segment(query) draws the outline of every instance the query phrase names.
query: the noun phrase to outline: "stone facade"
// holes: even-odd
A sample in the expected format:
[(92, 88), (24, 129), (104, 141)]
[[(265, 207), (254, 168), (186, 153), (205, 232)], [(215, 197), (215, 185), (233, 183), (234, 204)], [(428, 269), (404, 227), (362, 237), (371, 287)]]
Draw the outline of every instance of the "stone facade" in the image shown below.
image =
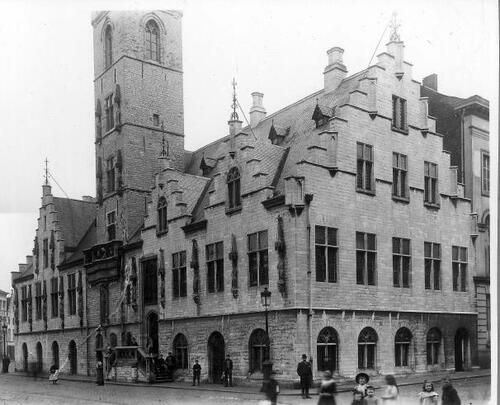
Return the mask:
[[(374, 374), (419, 372), (425, 370), (468, 369), (477, 363), (476, 315), (472, 263), (476, 261), (470, 199), (465, 197), (433, 117), (428, 114), (428, 100), (420, 97), (420, 83), (412, 78), (412, 65), (404, 60), (402, 41), (391, 40), (375, 65), (348, 77), (341, 47), (331, 48), (325, 73), (325, 88), (267, 117), (261, 93), (252, 93), (251, 127), (243, 128), (236, 107), (236, 94), (227, 132), (221, 139), (192, 153), (184, 150), (180, 13), (174, 12), (99, 12), (93, 18), (95, 61), (97, 200), (92, 204), (94, 211), (73, 247), (66, 249), (66, 235), (57, 233), (61, 219), (52, 221), (59, 255), (54, 267), (37, 274), (29, 262), (14, 279), (18, 315), (22, 314), (22, 287), (34, 287), (53, 273), (63, 278), (64, 318), (19, 322), (16, 355), (22, 360), (24, 342), (31, 360), (40, 340), (44, 369), (50, 364), (50, 343), (58, 340), (61, 358), (68, 355), (71, 340), (77, 347), (77, 365), (62, 371), (93, 374), (96, 357), (107, 356), (106, 347), (117, 346), (114, 353), (136, 353), (118, 365), (113, 376), (124, 380), (145, 379), (143, 359), (155, 359), (159, 352), (171, 352), (177, 357), (177, 377), (188, 376), (194, 360), (199, 359), (204, 380), (219, 382), (225, 355), (232, 355), (236, 379), (262, 378), (263, 361), (270, 359), (282, 380), (296, 379), (295, 366), (303, 352), (314, 360), (314, 374), (329, 368), (339, 376), (352, 376), (361, 370)], [(83, 283), (77, 292), (77, 313), (70, 316), (67, 286), (72, 273)], [(440, 250), (432, 265), (433, 288), (429, 287), (427, 242)], [(270, 293), (267, 335), (261, 293), (267, 289)], [(453, 272), (456, 250), (461, 252), (459, 287)], [(404, 155), (404, 168), (393, 163)], [(429, 167), (436, 168), (431, 178), (425, 174)]]

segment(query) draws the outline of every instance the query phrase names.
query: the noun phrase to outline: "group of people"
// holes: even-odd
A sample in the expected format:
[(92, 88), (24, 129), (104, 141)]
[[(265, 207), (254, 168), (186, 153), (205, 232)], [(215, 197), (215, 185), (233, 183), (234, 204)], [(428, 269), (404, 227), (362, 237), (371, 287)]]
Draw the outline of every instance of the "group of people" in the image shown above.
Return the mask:
[(172, 379), (175, 371), (177, 367), (177, 363), (175, 358), (170, 351), (165, 359), (161, 352), (157, 360), (153, 360), (153, 365), (157, 373), (167, 373), (168, 378)]

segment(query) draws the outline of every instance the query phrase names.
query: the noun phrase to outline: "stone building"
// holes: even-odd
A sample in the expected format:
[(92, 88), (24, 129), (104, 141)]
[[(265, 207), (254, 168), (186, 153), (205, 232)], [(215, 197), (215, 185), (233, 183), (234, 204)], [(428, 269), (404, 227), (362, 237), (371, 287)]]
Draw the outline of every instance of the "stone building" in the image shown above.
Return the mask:
[[(447, 369), (466, 370), (477, 363), (476, 315), (471, 265), (475, 262), (470, 201), (465, 194), (429, 110), (428, 100), (420, 95), (421, 84), (412, 77), (412, 65), (404, 59), (404, 45), (395, 30), (376, 64), (348, 77), (341, 47), (329, 49), (323, 88), (268, 116), (260, 93), (254, 92), (249, 124), (245, 128), (237, 110), (236, 91), (226, 133), (219, 140), (191, 153), (184, 148), (182, 76), (181, 13), (171, 11), (137, 12), (109, 11), (94, 14), (96, 202), (57, 199), (45, 184), (33, 259), (13, 279), (19, 323), (16, 354), (37, 360), (44, 368), (55, 360), (49, 349), (56, 342), (71, 359), (67, 372), (93, 373), (95, 359), (115, 351), (116, 365), (110, 376), (120, 379), (155, 379), (154, 357), (171, 351), (177, 359), (178, 375), (188, 374), (194, 359), (199, 359), (205, 380), (219, 382), (224, 356), (232, 355), (235, 378), (261, 378), (263, 362), (269, 358), (281, 379), (294, 379), (296, 363), (303, 352), (314, 359), (314, 373), (330, 369), (338, 376), (352, 376), (361, 370), (370, 373), (406, 373)], [(62, 303), (57, 318), (47, 320), (44, 297), (54, 291)], [(68, 202), (83, 219), (69, 229), (63, 213)], [(260, 294), (266, 290), (271, 293), (267, 335)], [(60, 281), (53, 291), (47, 286), (52, 277)], [(41, 316), (37, 317), (41, 295)]]
[(458, 181), (463, 184), (465, 197), (471, 200), (471, 213), (473, 220), (472, 240), (475, 251), (476, 260), (472, 265), (472, 270), (476, 303), (476, 308), (478, 315), (478, 340), (479, 362), (483, 367), (489, 367), (491, 355), (490, 348), (491, 343), (490, 290), (490, 219), (489, 206), (490, 184), (489, 125), (489, 101), (477, 95), (472, 96), (466, 99), (444, 95), (438, 92), (437, 75), (433, 74), (423, 79), (421, 90), (421, 95), (429, 99), (429, 114), (437, 119), (437, 131), (443, 134), (443, 148), (450, 152), (452, 165), (457, 167)]

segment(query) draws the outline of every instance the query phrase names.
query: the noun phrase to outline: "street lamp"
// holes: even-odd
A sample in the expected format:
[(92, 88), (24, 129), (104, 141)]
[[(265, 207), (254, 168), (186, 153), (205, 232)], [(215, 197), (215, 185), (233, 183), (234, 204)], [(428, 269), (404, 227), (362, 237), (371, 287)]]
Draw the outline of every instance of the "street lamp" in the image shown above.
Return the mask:
[(266, 345), (267, 359), (263, 363), (263, 372), (264, 380), (268, 379), (271, 373), (273, 363), (269, 360), (270, 354), (270, 344), (268, 322), (268, 309), (270, 305), (271, 297), (271, 293), (266, 286), (261, 293), (261, 302), (265, 309), (265, 323), (266, 341)]

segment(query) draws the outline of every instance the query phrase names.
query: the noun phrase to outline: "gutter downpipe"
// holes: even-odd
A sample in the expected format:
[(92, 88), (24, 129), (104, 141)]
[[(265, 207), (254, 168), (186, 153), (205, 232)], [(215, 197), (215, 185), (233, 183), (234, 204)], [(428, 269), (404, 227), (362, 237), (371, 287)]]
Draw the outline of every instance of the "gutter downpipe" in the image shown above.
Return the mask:
[[(312, 301), (312, 281), (311, 258), (311, 234), (310, 211), (310, 205), (313, 199), (313, 194), (305, 194), (306, 212), (306, 218), (307, 240), (307, 264), (308, 286), (308, 348), (310, 359), (312, 359), (312, 320), (313, 316)], [(314, 370), (314, 367), (311, 368)]]

